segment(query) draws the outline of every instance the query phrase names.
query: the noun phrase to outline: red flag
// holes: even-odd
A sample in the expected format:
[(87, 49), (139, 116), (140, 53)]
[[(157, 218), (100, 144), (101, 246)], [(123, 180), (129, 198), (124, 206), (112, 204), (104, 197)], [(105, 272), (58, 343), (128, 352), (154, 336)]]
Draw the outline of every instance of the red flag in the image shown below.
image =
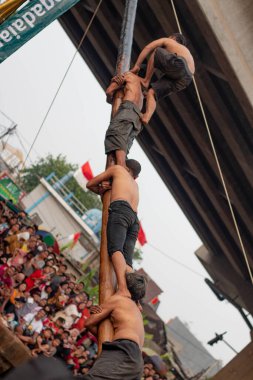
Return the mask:
[(159, 301), (159, 299), (160, 298), (156, 297), (154, 298), (149, 302), (153, 305), (156, 305)]
[(85, 191), (87, 190), (86, 187), (87, 182), (93, 178), (94, 177), (89, 163), (88, 160), (82, 167), (78, 168), (76, 172), (74, 173), (74, 177), (78, 183)]
[(92, 179), (94, 177), (89, 163), (88, 160), (81, 168), (82, 172), (84, 176), (85, 177), (86, 177), (88, 181)]
[(62, 252), (67, 249), (71, 250), (75, 246), (79, 239), (81, 235), (81, 232), (79, 232), (69, 235), (63, 245), (60, 247), (60, 251)]
[(140, 222), (140, 227), (138, 235), (138, 240), (142, 247), (143, 246), (147, 243), (147, 241), (146, 236), (141, 224)]

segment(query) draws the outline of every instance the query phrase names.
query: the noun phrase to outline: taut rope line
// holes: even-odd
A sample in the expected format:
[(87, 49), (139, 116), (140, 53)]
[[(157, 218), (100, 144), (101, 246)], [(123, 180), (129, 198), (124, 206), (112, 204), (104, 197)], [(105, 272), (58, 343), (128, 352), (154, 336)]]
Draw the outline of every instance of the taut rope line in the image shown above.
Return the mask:
[[(195, 89), (199, 103), (201, 111), (204, 121), (209, 138), (217, 166), (220, 177), (224, 190), (228, 204), (232, 217), (235, 228), (242, 251), (244, 258), (249, 274), (252, 283), (253, 285), (253, 276), (249, 263), (247, 255), (242, 239), (236, 218), (234, 212), (230, 198), (227, 189), (222, 171), (216, 151), (212, 137), (207, 119), (201, 98), (199, 92), (194, 76), (193, 77), (193, 81)], [(177, 14), (173, 0), (171, 0), (171, 3), (174, 14), (178, 28), (179, 32), (182, 33), (182, 31)]]
[(80, 48), (83, 43), (95, 17), (98, 11), (103, 0), (100, 0), (93, 14), (81, 39), (73, 56), (60, 83), (54, 96), (45, 115), (39, 128), (34, 139), (28, 152), (21, 168), (20, 171), (23, 170), (23, 169), (37, 139), (42, 129), (49, 114), (61, 88), (66, 77), (77, 54)]

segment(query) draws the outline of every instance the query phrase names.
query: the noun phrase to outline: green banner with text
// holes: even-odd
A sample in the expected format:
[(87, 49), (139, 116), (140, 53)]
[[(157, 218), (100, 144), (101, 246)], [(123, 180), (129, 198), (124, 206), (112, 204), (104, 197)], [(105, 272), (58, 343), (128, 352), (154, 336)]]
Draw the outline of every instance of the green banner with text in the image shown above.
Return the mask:
[(52, 22), (59, 17), (79, 1), (80, 0), (31, 0), (13, 15), (8, 18), (4, 23), (0, 25), (0, 63), (4, 61), (8, 57)]
[(4, 172), (0, 174), (0, 193), (5, 199), (10, 200), (14, 203), (12, 204), (17, 204), (24, 195), (24, 192), (15, 183), (6, 172)]

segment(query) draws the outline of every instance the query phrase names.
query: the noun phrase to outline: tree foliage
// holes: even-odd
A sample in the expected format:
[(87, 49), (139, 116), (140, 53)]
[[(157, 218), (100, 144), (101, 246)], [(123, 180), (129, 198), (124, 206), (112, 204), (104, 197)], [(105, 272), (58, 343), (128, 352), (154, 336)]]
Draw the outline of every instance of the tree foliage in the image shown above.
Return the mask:
[(133, 260), (137, 262), (139, 265), (142, 262), (143, 258), (143, 251), (142, 253), (141, 249), (135, 248), (134, 251), (133, 256)]
[[(45, 157), (46, 158), (41, 158), (31, 166), (23, 170), (21, 174), (21, 185), (24, 190), (28, 193), (32, 191), (39, 183), (41, 177), (45, 177), (54, 172), (59, 179), (71, 171), (75, 171), (78, 167), (78, 165), (67, 162), (66, 157), (60, 154), (56, 157), (54, 157), (50, 154)], [(97, 208), (101, 209), (101, 202), (98, 196), (89, 191), (85, 192), (78, 184), (74, 178), (72, 178), (67, 182), (67, 186), (70, 191), (73, 192), (76, 197), (81, 202), (82, 202), (87, 209), (93, 208)]]
[(84, 270), (85, 274), (79, 278), (78, 282), (82, 282), (84, 285), (84, 289), (87, 294), (89, 294), (90, 299), (93, 298), (94, 304), (98, 304), (99, 302), (99, 285), (97, 284), (95, 284), (95, 278), (98, 278), (98, 270), (94, 268), (87, 271), (87, 267), (84, 266), (83, 272)]

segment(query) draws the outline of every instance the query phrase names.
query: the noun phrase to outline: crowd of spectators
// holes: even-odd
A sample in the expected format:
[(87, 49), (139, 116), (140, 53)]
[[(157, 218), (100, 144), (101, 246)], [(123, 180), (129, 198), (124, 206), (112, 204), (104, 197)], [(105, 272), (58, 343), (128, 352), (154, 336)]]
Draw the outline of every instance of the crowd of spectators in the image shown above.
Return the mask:
[(143, 376), (142, 380), (163, 380), (168, 378), (166, 376), (162, 376), (157, 373), (155, 368), (153, 364), (151, 362), (150, 363), (148, 358), (146, 358), (146, 360), (144, 362), (144, 367)]
[[(0, 319), (31, 351), (32, 356), (43, 355), (49, 357), (53, 356), (65, 361), (67, 367), (73, 371), (74, 375), (79, 375), (87, 373), (93, 364), (97, 356), (97, 340), (85, 327), (86, 320), (92, 311), (92, 302), (85, 290), (84, 282), (78, 282), (75, 276), (69, 272), (65, 257), (43, 242), (38, 230), (31, 222), (24, 211), (15, 213), (9, 209), (4, 201), (0, 201)], [(144, 379), (161, 379), (156, 373), (151, 364), (145, 364)]]
[(68, 272), (66, 260), (61, 254), (54, 252), (54, 248), (47, 246), (43, 241), (36, 228), (27, 217), (26, 213), (22, 211), (16, 214), (7, 207), (5, 202), (0, 201), (0, 310), (2, 322), (15, 333), (18, 338), (30, 349), (33, 356), (42, 355), (49, 357), (53, 356), (63, 359), (74, 374), (83, 374), (87, 372), (96, 358), (97, 350), (97, 339), (85, 329), (85, 323), (90, 314), (90, 310), (92, 306), (92, 301), (84, 290), (84, 284), (76, 281), (75, 276)]

